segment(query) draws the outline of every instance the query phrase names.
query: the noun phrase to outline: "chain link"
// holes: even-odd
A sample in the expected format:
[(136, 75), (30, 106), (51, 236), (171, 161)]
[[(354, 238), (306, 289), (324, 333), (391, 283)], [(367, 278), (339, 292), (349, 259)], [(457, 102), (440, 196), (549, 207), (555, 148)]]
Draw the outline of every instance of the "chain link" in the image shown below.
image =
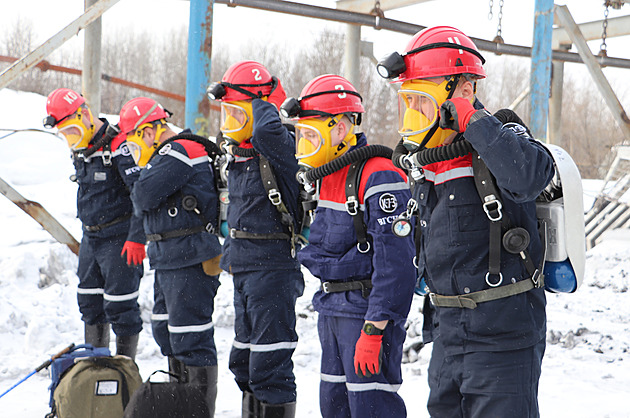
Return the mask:
[(496, 37), (502, 39), (502, 22), (503, 12), (504, 0), (500, 0), (499, 4), (498, 23), (497, 29), (497, 33)]
[(607, 34), (608, 19), (610, 2), (608, 1), (607, 1), (603, 4), (605, 5), (604, 18), (602, 25), (602, 42), (600, 46), (600, 50), (599, 55), (603, 55), (603, 56), (607, 55), (607, 46), (606, 42)]
[(489, 7), (488, 20), (492, 20), (493, 16), (493, 0), (489, 0)]

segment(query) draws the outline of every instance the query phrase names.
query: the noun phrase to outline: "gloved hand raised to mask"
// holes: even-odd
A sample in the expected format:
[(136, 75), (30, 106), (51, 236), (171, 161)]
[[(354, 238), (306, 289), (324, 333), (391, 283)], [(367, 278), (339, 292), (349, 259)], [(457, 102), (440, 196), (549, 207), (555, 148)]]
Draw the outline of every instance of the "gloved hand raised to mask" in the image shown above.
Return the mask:
[(382, 355), (382, 341), (383, 335), (369, 335), (362, 331), (361, 334), (356, 344), (355, 349), (354, 361), (355, 373), (360, 377), (369, 377), (381, 373)]
[[(478, 110), (473, 107), (469, 100), (461, 97), (457, 97), (445, 101), (440, 108), (440, 116), (439, 127), (443, 129), (449, 129), (460, 133), (464, 132), (469, 124), (481, 118), (490, 115), (485, 109)], [(475, 115), (478, 111), (479, 113)]]
[(272, 90), (268, 96), (267, 101), (275, 105), (275, 107), (279, 110), (282, 104), (286, 99), (286, 94), (278, 78), (274, 76), (272, 79), (276, 84), (275, 87), (272, 87)]
[(130, 266), (137, 265), (141, 265), (146, 255), (145, 246), (144, 244), (134, 242), (130, 241), (126, 241), (123, 246), (121, 256), (124, 257), (126, 251), (127, 263)]

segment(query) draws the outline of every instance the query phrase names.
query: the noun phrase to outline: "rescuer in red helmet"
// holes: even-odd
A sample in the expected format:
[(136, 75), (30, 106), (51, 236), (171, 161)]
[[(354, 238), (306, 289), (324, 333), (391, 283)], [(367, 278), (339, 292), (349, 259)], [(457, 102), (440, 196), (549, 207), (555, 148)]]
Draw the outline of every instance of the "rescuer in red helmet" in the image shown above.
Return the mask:
[[(311, 226), (310, 243), (298, 253), (298, 259), (323, 284), (313, 298), (313, 306), (318, 313), (318, 332), (322, 350), (320, 396), (320, 409), (323, 417), (403, 417), (407, 415), (404, 402), (397, 392), (402, 382), (401, 369), (402, 347), (406, 334), (404, 325), (410, 308), (416, 275), (412, 264), (405, 262), (413, 259), (413, 240), (410, 234), (402, 238), (395, 236), (392, 224), (405, 210), (405, 204), (411, 197), (406, 175), (390, 162), (391, 150), (368, 145), (364, 134), (357, 131), (364, 109), (361, 96), (349, 81), (338, 75), (326, 74), (312, 79), (303, 89), (299, 98), (287, 99), (281, 109), (285, 116), (296, 119), (296, 154), (306, 183), (319, 183), (317, 214)], [(309, 181), (307, 176), (321, 171), (321, 175)]]
[(137, 97), (127, 102), (121, 109), (119, 127), (126, 136), (131, 155), (142, 169), (131, 195), (135, 211), (143, 220), (148, 246), (148, 255), (151, 268), (155, 270), (153, 315), (151, 319), (154, 338), (160, 347), (162, 354), (168, 357), (169, 370), (179, 376), (178, 382), (188, 384), (201, 390), (206, 401), (210, 418), (214, 416), (218, 379), (217, 357), (212, 319), (215, 298), (219, 284), (221, 248), (217, 234), (219, 228), (218, 195), (213, 168), (209, 161), (209, 140), (194, 134), (187, 129), (177, 134), (166, 123), (170, 113), (154, 100), (146, 97)]
[(45, 128), (55, 128), (60, 136), (66, 139), (72, 154), (78, 188), (77, 199), (78, 216), (83, 225), (83, 235), (80, 246), (78, 270), (78, 303), (85, 326), (85, 342), (97, 347), (109, 347), (110, 324), (116, 336), (116, 353), (135, 358), (139, 334), (142, 329), (139, 306), (137, 300), (140, 281), (143, 274), (143, 260), (145, 256), (145, 239), (141, 219), (132, 215), (133, 210), (129, 192), (139, 175), (139, 169), (130, 155), (122, 135), (104, 118), (100, 119), (93, 116), (83, 97), (71, 89), (59, 88), (49, 94), (46, 105), (47, 116), (43, 120)]
[(298, 170), (293, 134), (281, 121), (278, 110), (286, 95), (279, 81), (262, 64), (252, 61), (242, 61), (229, 66), (221, 81), (208, 86), (209, 99), (221, 101), (221, 132), (228, 152), (234, 156), (228, 166), (229, 203), (227, 213), (228, 234), (223, 245), (222, 268), (234, 276), (235, 338), (230, 355), (229, 366), (243, 395), (242, 417), (295, 417), (296, 385), (293, 370), (292, 355), (297, 345), (295, 307), (296, 299), (303, 293), (304, 283), (300, 267), (295, 257), (301, 226), (301, 218), (298, 204), (299, 186), (295, 176)]
[[(402, 84), (398, 93), (400, 142), (393, 156), (394, 163), (409, 169), (415, 181), (413, 212), (417, 220), (416, 263), (418, 270), (418, 293), (427, 294), (423, 310), (425, 342), (434, 342), (428, 377), (430, 389), (428, 411), (432, 417), (539, 417), (537, 394), (546, 334), (545, 296), (542, 276), (545, 244), (539, 236), (535, 201), (554, 175), (553, 159), (542, 144), (508, 127), (499, 112), (493, 117), (475, 96), (477, 81), (485, 77), (484, 60), (471, 39), (454, 27), (438, 26), (419, 31), (409, 42), (403, 54), (394, 53), (378, 64), (380, 75)], [(511, 112), (512, 118), (523, 123)]]

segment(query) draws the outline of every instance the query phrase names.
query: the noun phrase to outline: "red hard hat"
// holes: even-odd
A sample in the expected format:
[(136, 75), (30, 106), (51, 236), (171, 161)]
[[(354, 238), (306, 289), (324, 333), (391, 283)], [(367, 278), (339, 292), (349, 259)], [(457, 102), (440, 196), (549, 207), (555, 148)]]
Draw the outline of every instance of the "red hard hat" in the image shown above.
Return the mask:
[(119, 125), (121, 132), (126, 134), (136, 130), (140, 125), (158, 120), (165, 119), (170, 116), (164, 108), (159, 103), (152, 99), (145, 97), (137, 97), (124, 104), (120, 112), (120, 118)]
[(47, 114), (53, 117), (56, 122), (74, 113), (85, 102), (85, 98), (73, 90), (66, 88), (59, 88), (50, 93), (47, 99), (46, 108)]
[(364, 109), (361, 97), (353, 85), (345, 78), (337, 75), (329, 74), (325, 74), (317, 77), (310, 81), (303, 89), (300, 95), (300, 106), (302, 111), (315, 111), (328, 113), (334, 115), (345, 113), (364, 113)]
[[(473, 74), (485, 78), (486, 74), (481, 64), (485, 61), (470, 38), (456, 28), (445, 26), (439, 26), (424, 29), (413, 36), (405, 49), (404, 60), (406, 68), (395, 81), (403, 82), (408, 80), (460, 74)], [(462, 48), (455, 47), (460, 45)]]
[(268, 96), (271, 92), (273, 84), (272, 77), (269, 71), (260, 63), (253, 61), (243, 61), (232, 65), (225, 73), (222, 79), (222, 83), (228, 83), (225, 86), (225, 95), (217, 100), (226, 101), (250, 100), (254, 97), (238, 91), (230, 87), (230, 84), (252, 93), (256, 96)]

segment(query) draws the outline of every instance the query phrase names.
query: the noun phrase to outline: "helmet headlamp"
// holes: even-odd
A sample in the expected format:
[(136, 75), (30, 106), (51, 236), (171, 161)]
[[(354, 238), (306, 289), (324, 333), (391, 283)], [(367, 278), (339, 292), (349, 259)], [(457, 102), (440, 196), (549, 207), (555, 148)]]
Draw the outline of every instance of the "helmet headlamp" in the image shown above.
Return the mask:
[(379, 60), (377, 67), (377, 71), (380, 76), (387, 79), (391, 79), (397, 77), (406, 70), (406, 65), (403, 56), (396, 52), (395, 52)]
[(291, 97), (286, 99), (283, 103), (280, 108), (280, 113), (283, 117), (288, 118), (293, 118), (298, 116), (302, 110), (298, 99)]
[(215, 82), (208, 87), (207, 92), (208, 97), (212, 100), (219, 100), (225, 96), (227, 92), (223, 83)]

